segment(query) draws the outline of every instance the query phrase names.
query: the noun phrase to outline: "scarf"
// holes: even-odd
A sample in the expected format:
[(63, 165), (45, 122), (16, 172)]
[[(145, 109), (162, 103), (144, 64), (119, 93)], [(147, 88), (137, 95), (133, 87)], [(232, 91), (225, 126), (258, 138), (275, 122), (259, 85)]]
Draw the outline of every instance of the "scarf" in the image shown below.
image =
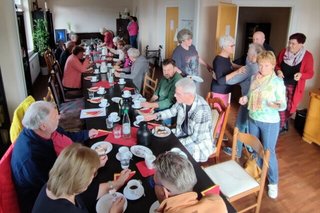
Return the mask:
[(248, 103), (248, 110), (253, 111), (261, 110), (262, 108), (262, 101), (267, 97), (261, 97), (263, 96), (262, 93), (263, 89), (268, 85), (274, 74), (273, 72), (271, 75), (263, 76), (258, 73), (258, 74), (255, 75), (251, 83), (250, 90), (251, 92)]
[(306, 52), (306, 50), (303, 46), (296, 54), (294, 54), (288, 50), (290, 49), (288, 48), (286, 48), (286, 53), (285, 51), (284, 57), (283, 59), (286, 64), (290, 66), (294, 66), (300, 63), (302, 60)]

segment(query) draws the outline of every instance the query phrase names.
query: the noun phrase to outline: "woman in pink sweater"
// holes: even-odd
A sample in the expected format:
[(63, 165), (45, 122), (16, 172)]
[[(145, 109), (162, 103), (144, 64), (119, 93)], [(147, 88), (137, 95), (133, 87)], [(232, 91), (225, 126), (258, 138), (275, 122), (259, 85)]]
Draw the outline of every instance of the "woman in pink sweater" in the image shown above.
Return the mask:
[(137, 45), (137, 37), (139, 29), (138, 23), (137, 22), (137, 18), (133, 16), (129, 16), (128, 18), (130, 21), (127, 27), (128, 33), (129, 33), (130, 45), (134, 48), (138, 48)]

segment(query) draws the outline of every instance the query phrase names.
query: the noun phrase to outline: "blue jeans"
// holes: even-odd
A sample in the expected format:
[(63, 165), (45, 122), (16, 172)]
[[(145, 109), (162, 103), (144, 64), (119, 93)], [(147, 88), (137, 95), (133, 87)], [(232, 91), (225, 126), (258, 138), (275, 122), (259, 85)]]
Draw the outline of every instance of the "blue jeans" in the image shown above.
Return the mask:
[[(259, 138), (263, 145), (264, 149), (268, 149), (270, 152), (269, 168), (268, 173), (268, 178), (269, 184), (277, 184), (279, 179), (278, 163), (276, 155), (275, 149), (277, 142), (280, 126), (280, 122), (276, 123), (270, 123), (260, 122), (249, 118), (249, 133)], [(262, 166), (262, 159), (259, 159), (259, 165)]]
[(133, 36), (130, 36), (129, 41), (130, 39), (130, 45), (134, 48), (138, 48), (137, 43), (137, 35)]
[[(237, 120), (236, 121), (236, 126), (239, 130), (239, 132), (247, 133), (248, 131), (248, 110), (246, 106), (244, 106), (240, 105), (238, 112)], [(239, 157), (240, 158), (242, 154), (242, 148), (243, 143), (238, 140), (237, 145), (237, 157)]]

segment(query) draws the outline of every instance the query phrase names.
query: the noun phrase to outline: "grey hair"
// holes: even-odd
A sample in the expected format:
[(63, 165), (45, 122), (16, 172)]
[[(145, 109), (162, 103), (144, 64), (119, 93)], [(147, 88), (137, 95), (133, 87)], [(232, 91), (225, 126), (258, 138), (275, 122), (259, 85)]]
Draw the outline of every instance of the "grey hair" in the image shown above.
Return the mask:
[(176, 88), (179, 87), (183, 89), (184, 93), (189, 93), (193, 95), (196, 95), (196, 86), (194, 82), (191, 78), (187, 77), (185, 78), (183, 78), (177, 81), (175, 85)]
[(249, 43), (248, 53), (246, 54), (256, 56), (260, 54), (260, 53), (264, 51), (264, 47), (262, 45), (255, 43), (251, 43), (250, 45)]
[(196, 175), (193, 166), (189, 160), (183, 156), (177, 153), (173, 152), (166, 152), (168, 153), (163, 153), (158, 156), (154, 163), (156, 174), (160, 182), (171, 191), (174, 195), (192, 191), (197, 181)]
[(47, 121), (48, 117), (49, 114), (52, 109), (55, 109), (55, 107), (52, 103), (44, 101), (39, 101), (32, 103), (28, 109), (27, 110), (23, 118), (22, 122), (23, 126), (29, 129), (35, 130), (40, 128), (40, 126), (42, 123)]
[(134, 48), (130, 48), (127, 52), (128, 56), (131, 56), (133, 58), (138, 58), (140, 55), (140, 51), (138, 49)]
[(193, 35), (191, 31), (187, 29), (184, 29), (180, 30), (177, 34), (177, 39), (179, 43), (183, 43), (181, 42), (188, 39), (192, 39), (193, 37)]
[(227, 35), (220, 37), (219, 42), (219, 47), (223, 49), (229, 46), (230, 45), (234, 44), (234, 40), (233, 37), (229, 36), (230, 35)]
[(99, 29), (99, 31), (102, 35), (103, 34), (108, 31), (107, 30), (105, 27), (104, 27), (103, 27)]

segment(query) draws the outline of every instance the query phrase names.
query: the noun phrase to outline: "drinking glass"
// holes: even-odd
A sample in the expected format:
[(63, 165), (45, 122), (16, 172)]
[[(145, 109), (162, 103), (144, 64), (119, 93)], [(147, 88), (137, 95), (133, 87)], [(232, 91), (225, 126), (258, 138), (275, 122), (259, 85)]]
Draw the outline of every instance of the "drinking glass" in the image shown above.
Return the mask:
[(106, 120), (106, 125), (107, 129), (112, 129), (113, 127), (113, 123), (112, 119), (108, 118)]
[(114, 138), (118, 139), (121, 138), (121, 132), (122, 134), (121, 129), (122, 131), (121, 125), (115, 125), (113, 129)]

